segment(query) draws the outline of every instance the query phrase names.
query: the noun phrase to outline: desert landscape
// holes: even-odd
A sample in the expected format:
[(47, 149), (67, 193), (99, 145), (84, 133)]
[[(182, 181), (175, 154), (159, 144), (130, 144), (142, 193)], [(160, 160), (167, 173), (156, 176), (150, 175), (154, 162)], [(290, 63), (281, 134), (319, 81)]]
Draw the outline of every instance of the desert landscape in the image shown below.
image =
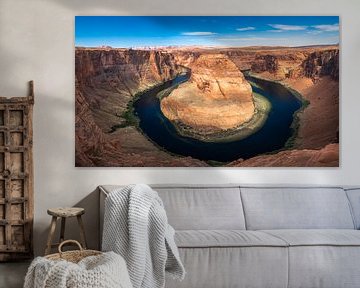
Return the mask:
[(117, 48), (108, 46), (98, 47), (75, 47), (76, 132), (76, 166), (163, 166), (190, 166), (194, 167), (215, 166), (240, 167), (339, 167), (339, 44), (326, 45), (311, 45), (296, 47), (277, 46), (217, 47), (205, 47), (200, 45)]

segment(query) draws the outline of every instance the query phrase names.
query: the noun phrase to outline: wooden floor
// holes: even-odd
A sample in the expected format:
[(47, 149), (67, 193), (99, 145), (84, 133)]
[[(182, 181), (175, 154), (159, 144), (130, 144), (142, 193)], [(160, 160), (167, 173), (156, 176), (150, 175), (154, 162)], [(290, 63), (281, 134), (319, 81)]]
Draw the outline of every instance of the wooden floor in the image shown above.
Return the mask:
[(14, 263), (0, 263), (0, 287), (13, 288), (22, 288), (23, 286), (24, 278), (26, 274), (28, 266), (30, 265), (30, 262), (16, 262)]

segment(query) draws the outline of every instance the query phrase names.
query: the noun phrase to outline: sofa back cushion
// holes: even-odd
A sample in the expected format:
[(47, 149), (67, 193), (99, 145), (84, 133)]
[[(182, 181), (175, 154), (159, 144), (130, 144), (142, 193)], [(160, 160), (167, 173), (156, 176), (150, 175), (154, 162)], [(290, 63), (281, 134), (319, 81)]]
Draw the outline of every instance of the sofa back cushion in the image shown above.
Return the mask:
[(346, 192), (351, 205), (352, 210), (354, 218), (356, 229), (360, 229), (360, 188), (349, 188), (351, 189), (346, 189)]
[(207, 187), (203, 186), (199, 187), (160, 187), (152, 186), (156, 190), (163, 201), (168, 218), (169, 223), (177, 230), (245, 230), (245, 223), (239, 187)]
[(243, 203), (247, 229), (252, 230), (275, 229), (354, 229), (354, 223), (348, 199), (345, 191), (341, 188), (315, 188), (305, 187), (299, 188), (269, 187), (263, 188), (241, 187), (241, 195)]

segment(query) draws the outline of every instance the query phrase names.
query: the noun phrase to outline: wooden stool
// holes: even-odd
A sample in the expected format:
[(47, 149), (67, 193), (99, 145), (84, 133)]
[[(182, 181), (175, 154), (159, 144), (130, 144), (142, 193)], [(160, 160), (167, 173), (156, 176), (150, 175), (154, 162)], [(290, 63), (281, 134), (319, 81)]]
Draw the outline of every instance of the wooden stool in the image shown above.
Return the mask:
[[(47, 210), (47, 213), (52, 216), (51, 224), (46, 247), (45, 254), (46, 255), (50, 254), (52, 247), (57, 247), (60, 243), (64, 241), (65, 226), (66, 222), (66, 218), (73, 217), (77, 217), (78, 222), (80, 230), (80, 235), (82, 247), (85, 249), (87, 247), (83, 222), (81, 217), (85, 212), (84, 208), (72, 207), (74, 208), (51, 208)], [(60, 242), (52, 244), (52, 241), (56, 227), (58, 217), (62, 218), (61, 219)]]

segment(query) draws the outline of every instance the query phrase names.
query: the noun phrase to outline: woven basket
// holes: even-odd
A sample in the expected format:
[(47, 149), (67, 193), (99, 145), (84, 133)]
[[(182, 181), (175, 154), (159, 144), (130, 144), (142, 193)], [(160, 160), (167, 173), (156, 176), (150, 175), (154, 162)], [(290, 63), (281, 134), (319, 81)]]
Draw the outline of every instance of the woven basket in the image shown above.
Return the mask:
[[(45, 256), (47, 259), (56, 261), (57, 260), (65, 260), (70, 262), (77, 263), (83, 259), (89, 256), (94, 256), (102, 254), (100, 251), (83, 249), (81, 245), (78, 241), (74, 240), (66, 240), (61, 243), (58, 248), (58, 253), (56, 253)], [(69, 243), (77, 245), (79, 248), (79, 250), (69, 251), (62, 251), (62, 247), (66, 244), (70, 244)]]

